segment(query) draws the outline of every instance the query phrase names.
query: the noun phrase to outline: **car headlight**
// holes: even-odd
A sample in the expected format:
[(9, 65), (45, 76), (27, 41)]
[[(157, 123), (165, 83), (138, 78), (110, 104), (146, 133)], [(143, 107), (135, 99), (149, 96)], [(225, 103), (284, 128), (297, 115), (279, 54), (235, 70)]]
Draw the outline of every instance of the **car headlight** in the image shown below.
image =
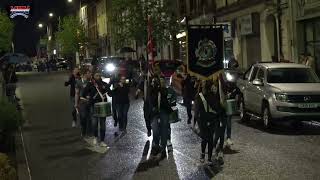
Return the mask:
[(285, 94), (276, 94), (278, 93), (275, 94), (276, 100), (284, 102), (287, 102), (288, 100), (288, 96)]
[(230, 73), (226, 73), (226, 77), (227, 81), (233, 81), (234, 79), (234, 78)]
[(113, 72), (114, 71), (116, 67), (115, 68), (114, 64), (110, 63), (106, 65), (106, 70), (109, 72)]

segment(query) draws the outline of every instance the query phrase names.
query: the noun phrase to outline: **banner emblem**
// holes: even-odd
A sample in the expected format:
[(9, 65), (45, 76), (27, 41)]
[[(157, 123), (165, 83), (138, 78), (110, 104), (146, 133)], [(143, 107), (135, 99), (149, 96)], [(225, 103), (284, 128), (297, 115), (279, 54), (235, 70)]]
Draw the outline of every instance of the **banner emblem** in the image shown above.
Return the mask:
[(198, 46), (199, 47), (195, 50), (195, 54), (197, 58), (197, 60), (196, 64), (202, 67), (210, 67), (216, 64), (217, 63), (215, 59), (215, 57), (217, 53), (217, 48), (214, 42), (206, 38), (204, 39), (199, 41)]

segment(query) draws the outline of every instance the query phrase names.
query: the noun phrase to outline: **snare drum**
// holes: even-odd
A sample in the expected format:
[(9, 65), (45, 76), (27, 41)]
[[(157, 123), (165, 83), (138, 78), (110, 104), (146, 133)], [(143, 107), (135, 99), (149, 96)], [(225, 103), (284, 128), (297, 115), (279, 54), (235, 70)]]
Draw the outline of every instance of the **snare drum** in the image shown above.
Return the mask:
[(111, 114), (111, 103), (109, 102), (98, 102), (100, 103), (95, 103), (94, 106), (94, 116), (97, 117), (106, 117), (111, 116), (112, 112)]
[(228, 99), (226, 102), (226, 114), (230, 116), (236, 114), (237, 110), (237, 104), (235, 99)]

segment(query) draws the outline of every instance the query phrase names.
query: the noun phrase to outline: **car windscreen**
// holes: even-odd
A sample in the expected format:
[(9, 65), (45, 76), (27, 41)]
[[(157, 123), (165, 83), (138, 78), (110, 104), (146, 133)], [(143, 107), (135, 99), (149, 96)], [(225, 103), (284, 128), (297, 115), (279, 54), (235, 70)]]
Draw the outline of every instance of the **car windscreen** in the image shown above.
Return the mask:
[(310, 70), (312, 69), (306, 68), (276, 68), (274, 69), (269, 69), (268, 72), (267, 82), (270, 83), (319, 83), (319, 79), (313, 71)]

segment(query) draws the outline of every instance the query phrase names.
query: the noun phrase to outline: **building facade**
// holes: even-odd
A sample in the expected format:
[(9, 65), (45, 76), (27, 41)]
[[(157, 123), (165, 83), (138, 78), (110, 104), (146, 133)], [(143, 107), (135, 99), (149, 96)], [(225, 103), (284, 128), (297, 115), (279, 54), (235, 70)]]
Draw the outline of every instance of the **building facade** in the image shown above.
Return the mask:
[(85, 51), (85, 57), (91, 57), (96, 56), (96, 57), (112, 55), (114, 53), (114, 49), (112, 48), (111, 39), (110, 23), (109, 23), (107, 14), (111, 7), (110, 0), (94, 0), (92, 1), (84, 1), (80, 9), (80, 20), (84, 25), (88, 39), (88, 43), (86, 44)]
[[(280, 2), (277, 0), (195, 0), (178, 0), (179, 10), (179, 14), (181, 17), (185, 16), (189, 19), (188, 24), (196, 25), (203, 24), (219, 24), (223, 25), (224, 35), (224, 60), (226, 61), (234, 56), (238, 60), (241, 67), (246, 68), (255, 62), (260, 61), (269, 61), (279, 59), (283, 56), (284, 59), (291, 59), (291, 53), (290, 40), (287, 34), (289, 29), (290, 21), (288, 17), (289, 12), (288, 3), (284, 1)], [(184, 51), (186, 47), (185, 38), (186, 33), (182, 33), (178, 35), (181, 50), (180, 57), (182, 58), (186, 58)]]
[(291, 15), (293, 19), (292, 22), (292, 49), (294, 57), (298, 60), (299, 54), (304, 53), (310, 54), (315, 60), (315, 71), (320, 75), (320, 0), (290, 0), (291, 11)]
[(278, 61), (283, 60), (294, 61), (292, 53), (290, 31), (290, 27), (291, 21), (289, 3), (285, 0), (216, 0), (216, 13), (217, 21), (222, 23), (226, 22), (231, 24), (232, 34), (233, 53), (242, 68), (247, 68), (252, 64), (259, 61)]

